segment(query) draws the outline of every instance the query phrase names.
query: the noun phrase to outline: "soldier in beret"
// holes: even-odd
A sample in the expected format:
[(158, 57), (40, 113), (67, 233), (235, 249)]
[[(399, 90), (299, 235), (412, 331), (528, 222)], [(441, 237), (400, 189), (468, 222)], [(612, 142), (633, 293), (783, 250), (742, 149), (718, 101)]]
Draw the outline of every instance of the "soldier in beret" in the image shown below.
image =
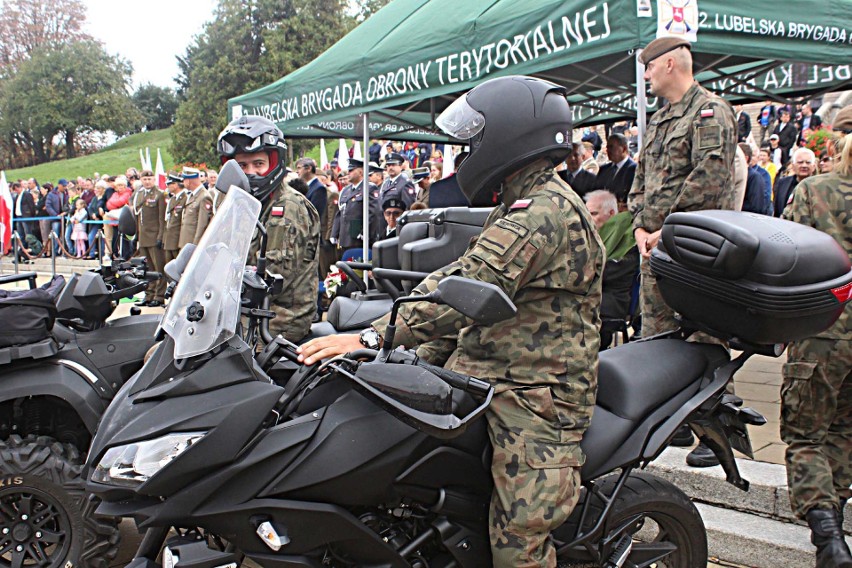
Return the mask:
[[(653, 94), (666, 99), (668, 103), (654, 114), (648, 126), (631, 190), (628, 196), (628, 207), (633, 216), (634, 233), (639, 251), (646, 262), (641, 263), (641, 288), (642, 336), (647, 337), (678, 328), (674, 313), (663, 300), (647, 259), (659, 241), (664, 220), (672, 212), (712, 209), (734, 209), (735, 201), (733, 170), (737, 139), (737, 123), (731, 106), (724, 100), (700, 86), (693, 78), (691, 44), (683, 38), (664, 37), (651, 41), (638, 58), (646, 66), (645, 77)], [(698, 467), (708, 467), (719, 463), (710, 449), (702, 444), (687, 457), (687, 464)], [(683, 431), (684, 440), (678, 440), (679, 445), (691, 445), (692, 433)]]
[[(166, 205), (163, 192), (156, 186), (154, 174), (150, 169), (140, 171), (140, 180), (143, 186), (132, 195), (130, 203), (135, 214), (137, 223), (138, 255), (147, 258), (151, 269), (162, 274), (164, 265), (163, 250), (163, 243)], [(166, 278), (161, 278), (155, 282), (149, 284), (144, 299), (136, 305), (156, 307), (164, 305), (164, 295), (166, 287)]]

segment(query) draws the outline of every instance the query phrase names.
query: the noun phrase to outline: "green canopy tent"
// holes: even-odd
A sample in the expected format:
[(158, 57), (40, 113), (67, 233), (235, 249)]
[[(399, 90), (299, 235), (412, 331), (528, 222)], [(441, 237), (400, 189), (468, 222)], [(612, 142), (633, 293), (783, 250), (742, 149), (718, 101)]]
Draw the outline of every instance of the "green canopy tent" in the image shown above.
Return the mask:
[[(852, 6), (848, 0), (833, 2), (813, 0), (792, 4), (781, 11), (776, 1), (758, 0), (737, 3), (729, 0), (657, 0), (654, 5), (644, 0), (395, 0), (338, 42), (310, 64), (272, 84), (229, 101), (230, 115), (257, 114), (273, 119), (287, 136), (314, 136), (319, 131), (331, 136), (359, 136), (364, 125), (356, 117), (368, 111), (372, 120), (397, 125), (385, 138), (423, 139), (434, 129), (434, 119), (457, 95), (490, 77), (522, 73), (548, 79), (568, 87), (577, 125), (637, 116), (637, 67), (634, 52), (656, 36), (659, 15), (667, 4), (697, 13), (698, 30), (693, 52), (698, 80), (734, 102), (818, 93), (849, 85), (852, 56)], [(647, 3), (651, 17), (638, 17), (639, 5)], [(320, 122), (333, 127), (316, 129)]]
[(725, 0), (394, 0), (308, 65), (270, 85), (229, 100), (229, 116), (263, 115), (277, 123), (287, 137), (325, 132), (327, 136), (363, 137), (366, 149), (371, 120), (395, 125), (384, 138), (414, 139), (418, 132), (443, 137), (433, 124), (436, 117), (459, 94), (492, 77), (515, 74), (538, 76), (568, 87), (577, 126), (637, 116), (642, 132), (647, 110), (655, 106), (655, 99), (647, 101), (642, 68), (636, 60), (636, 51), (657, 36), (658, 27), (683, 28), (693, 15), (698, 32), (692, 50), (697, 80), (736, 101), (783, 97), (788, 94), (813, 95), (852, 84), (849, 64), (852, 59), (852, 12), (849, 0), (807, 0), (781, 8), (771, 0), (730, 1)]

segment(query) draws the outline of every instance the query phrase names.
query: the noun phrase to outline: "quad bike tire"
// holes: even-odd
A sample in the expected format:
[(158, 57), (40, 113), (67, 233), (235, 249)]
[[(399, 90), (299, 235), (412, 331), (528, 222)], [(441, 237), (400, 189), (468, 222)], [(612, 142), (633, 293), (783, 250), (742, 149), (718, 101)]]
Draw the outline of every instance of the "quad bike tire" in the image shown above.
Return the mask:
[(94, 514), (100, 500), (90, 498), (85, 491), (85, 483), (81, 476), (82, 465), (79, 453), (75, 447), (44, 436), (23, 438), (15, 435), (0, 443), (0, 568), (15, 568), (33, 566), (49, 568), (107, 568), (118, 552), (119, 531), (117, 520)]
[[(708, 556), (706, 528), (696, 507), (684, 493), (673, 484), (648, 473), (634, 471), (628, 478), (614, 503), (608, 519), (603, 527), (602, 534), (606, 535), (633, 519), (628, 532), (633, 535), (633, 550), (628, 557), (628, 565), (640, 568), (651, 566), (658, 568), (707, 568)], [(642, 545), (653, 546), (661, 542), (674, 545), (675, 551), (653, 562), (641, 560)], [(599, 516), (604, 504), (596, 498), (590, 506), (585, 528), (587, 530)], [(573, 535), (572, 517), (567, 523), (555, 531), (554, 536), (564, 543)], [(616, 485), (617, 476), (612, 475), (596, 484), (605, 495), (610, 495)], [(577, 566), (570, 559), (559, 557), (559, 566)], [(606, 561), (611, 551), (605, 551), (603, 556)], [(599, 566), (584, 563), (580, 566)]]

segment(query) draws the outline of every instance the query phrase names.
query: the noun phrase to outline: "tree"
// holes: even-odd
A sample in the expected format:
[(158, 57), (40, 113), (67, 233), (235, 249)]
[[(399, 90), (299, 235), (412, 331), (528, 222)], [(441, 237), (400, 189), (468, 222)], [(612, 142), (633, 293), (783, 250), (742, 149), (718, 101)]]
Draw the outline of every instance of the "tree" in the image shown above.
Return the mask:
[(178, 100), (175, 92), (167, 88), (156, 86), (152, 84), (148, 84), (140, 86), (132, 97), (133, 102), (143, 115), (144, 127), (147, 131), (167, 128), (175, 122), (175, 115), (178, 105)]
[(173, 132), (172, 155), (179, 161), (204, 161), (215, 164), (215, 139), (228, 121), (226, 114), (227, 100), (273, 81), (308, 63), (348, 32), (354, 24), (354, 18), (346, 14), (347, 0), (220, 0), (214, 18), (179, 60), (181, 76), (177, 78), (179, 95), (184, 98), (178, 109)]
[(29, 59), (21, 63), (13, 78), (5, 84), (0, 102), (0, 132), (14, 138), (32, 149), (37, 164), (55, 158), (53, 143), (57, 137), (64, 138), (66, 158), (76, 156), (76, 134), (100, 131), (128, 132), (142, 122), (142, 115), (132, 102), (126, 90), (132, 70), (131, 66), (119, 58), (111, 56), (96, 42), (86, 40), (34, 52)]
[(92, 39), (81, 30), (87, 16), (85, 7), (81, 0), (5, 0), (0, 5), (0, 76), (7, 76), (32, 54), (41, 49), (56, 48), (78, 41)]

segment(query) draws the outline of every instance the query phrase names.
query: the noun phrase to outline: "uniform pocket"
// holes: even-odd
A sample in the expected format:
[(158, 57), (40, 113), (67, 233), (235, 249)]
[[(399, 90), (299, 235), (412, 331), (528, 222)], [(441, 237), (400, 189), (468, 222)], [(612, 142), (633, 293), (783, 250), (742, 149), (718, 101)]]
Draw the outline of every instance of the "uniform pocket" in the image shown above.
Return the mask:
[(799, 361), (801, 362), (789, 362), (783, 365), (782, 373), (785, 378), (806, 380), (811, 378), (818, 364), (817, 362)]
[(813, 397), (811, 391), (812, 387), (811, 380), (818, 365), (816, 362), (800, 361), (787, 363), (782, 367), (783, 380), (781, 392), (781, 421), (782, 439), (785, 434), (807, 432), (812, 431), (817, 418), (813, 412)]
[(525, 437), (525, 455), (528, 466), (534, 469), (544, 469), (574, 467), (581, 467), (585, 462), (585, 457), (580, 447), (579, 441), (575, 442), (555, 442)]

